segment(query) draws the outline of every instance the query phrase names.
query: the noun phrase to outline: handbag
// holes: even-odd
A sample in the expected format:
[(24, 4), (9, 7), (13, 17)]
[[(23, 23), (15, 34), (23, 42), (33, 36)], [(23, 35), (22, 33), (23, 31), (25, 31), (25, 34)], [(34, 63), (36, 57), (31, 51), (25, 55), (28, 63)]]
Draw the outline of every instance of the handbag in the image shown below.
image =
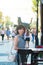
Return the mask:
[(14, 62), (18, 61), (17, 60), (17, 50), (15, 50), (12, 48), (8, 56), (9, 61)]

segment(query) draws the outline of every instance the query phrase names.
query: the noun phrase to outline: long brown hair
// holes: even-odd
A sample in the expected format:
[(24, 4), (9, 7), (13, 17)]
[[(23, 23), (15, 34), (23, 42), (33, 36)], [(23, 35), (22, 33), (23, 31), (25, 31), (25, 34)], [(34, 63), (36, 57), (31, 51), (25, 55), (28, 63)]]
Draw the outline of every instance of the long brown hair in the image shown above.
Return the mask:
[(18, 34), (19, 34), (18, 30), (23, 28), (24, 30), (24, 34), (25, 32), (25, 27), (22, 25), (18, 25), (16, 29), (17, 33)]

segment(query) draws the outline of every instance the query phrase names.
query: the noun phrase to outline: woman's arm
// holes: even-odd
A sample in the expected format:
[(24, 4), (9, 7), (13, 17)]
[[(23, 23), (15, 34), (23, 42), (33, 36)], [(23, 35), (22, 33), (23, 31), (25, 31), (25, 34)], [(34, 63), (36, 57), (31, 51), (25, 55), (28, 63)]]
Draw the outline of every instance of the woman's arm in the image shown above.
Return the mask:
[(17, 50), (18, 50), (18, 39), (17, 35), (14, 39), (14, 49)]

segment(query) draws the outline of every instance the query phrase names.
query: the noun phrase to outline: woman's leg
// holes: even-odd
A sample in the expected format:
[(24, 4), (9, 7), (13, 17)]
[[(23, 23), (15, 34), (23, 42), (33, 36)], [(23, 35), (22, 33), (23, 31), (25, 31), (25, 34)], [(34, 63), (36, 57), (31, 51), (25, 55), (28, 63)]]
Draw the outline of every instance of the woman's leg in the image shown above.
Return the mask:
[(19, 55), (21, 56), (21, 59), (22, 65), (26, 65), (24, 64), (28, 61), (27, 60), (25, 52), (24, 54)]
[(4, 34), (2, 34), (2, 42), (4, 39)]
[(7, 36), (7, 40), (9, 40), (9, 36)]

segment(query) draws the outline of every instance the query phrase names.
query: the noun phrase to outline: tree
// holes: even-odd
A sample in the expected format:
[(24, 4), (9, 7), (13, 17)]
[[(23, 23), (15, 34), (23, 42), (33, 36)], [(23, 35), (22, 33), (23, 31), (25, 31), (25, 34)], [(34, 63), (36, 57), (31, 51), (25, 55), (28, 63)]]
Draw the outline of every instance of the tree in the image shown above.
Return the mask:
[(39, 6), (39, 1), (41, 0), (32, 0), (33, 4), (33, 8), (32, 6), (33, 11), (37, 14), (36, 18), (37, 16), (36, 28), (36, 32), (35, 41), (36, 45), (34, 46), (37, 46), (39, 42), (38, 41), (38, 18)]
[(7, 16), (5, 18), (5, 25), (8, 26), (12, 24), (11, 20), (10, 22), (10, 18), (11, 17)]
[(33, 5), (32, 8), (33, 12), (37, 12), (37, 1), (39, 3), (40, 0), (32, 0)]
[(3, 15), (2, 11), (0, 11), (0, 27), (3, 26), (4, 26), (4, 22)]
[(2, 19), (3, 14), (0, 10), (0, 19)]

